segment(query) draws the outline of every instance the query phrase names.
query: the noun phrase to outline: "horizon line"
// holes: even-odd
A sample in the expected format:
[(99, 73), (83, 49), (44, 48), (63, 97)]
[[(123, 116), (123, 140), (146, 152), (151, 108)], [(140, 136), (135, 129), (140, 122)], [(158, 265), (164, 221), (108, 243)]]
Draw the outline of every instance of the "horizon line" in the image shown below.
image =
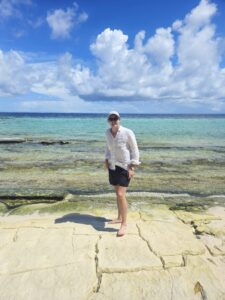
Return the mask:
[[(77, 114), (102, 115), (108, 114), (108, 112), (96, 113), (98, 112), (15, 112), (11, 111), (13, 112), (0, 112), (0, 114)], [(225, 113), (136, 113), (132, 112), (128, 113), (120, 112), (121, 115), (210, 115), (224, 115), (225, 117)]]

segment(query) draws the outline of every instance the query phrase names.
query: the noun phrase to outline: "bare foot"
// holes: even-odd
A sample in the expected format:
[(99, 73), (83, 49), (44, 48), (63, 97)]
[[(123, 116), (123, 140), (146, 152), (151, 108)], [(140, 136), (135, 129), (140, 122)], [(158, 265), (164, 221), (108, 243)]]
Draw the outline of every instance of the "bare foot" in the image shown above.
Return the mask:
[(121, 226), (118, 232), (117, 231), (117, 236), (120, 237), (125, 235), (126, 231), (126, 229), (127, 225), (125, 224), (121, 225)]
[(112, 224), (121, 223), (122, 221), (123, 220), (116, 218), (118, 219), (114, 219), (108, 222), (108, 224)]

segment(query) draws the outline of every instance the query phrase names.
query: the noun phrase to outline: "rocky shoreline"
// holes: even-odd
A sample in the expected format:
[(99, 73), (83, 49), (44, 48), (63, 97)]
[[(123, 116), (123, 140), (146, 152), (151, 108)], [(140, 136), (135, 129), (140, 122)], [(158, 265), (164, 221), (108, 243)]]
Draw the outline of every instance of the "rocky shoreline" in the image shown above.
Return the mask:
[[(54, 211), (54, 207), (61, 207), (61, 210), (66, 204), (68, 209), (71, 204), (71, 208), (75, 208), (74, 204), (79, 206), (92, 209), (93, 205), (100, 208), (107, 207), (111, 207), (115, 201), (115, 194), (112, 192), (103, 193), (91, 191), (88, 193), (72, 190), (68, 191), (64, 190), (45, 190), (41, 189), (37, 190), (29, 189), (22, 189), (7, 191), (3, 189), (0, 189), (0, 214), (23, 214), (23, 207), (26, 213), (30, 205), (29, 212), (36, 212), (36, 204), (39, 210), (43, 205), (43, 210), (47, 208), (49, 212)], [(188, 193), (152, 192), (140, 191), (142, 192), (132, 191), (127, 191), (127, 197), (129, 205), (136, 208), (149, 207), (154, 204), (167, 204), (171, 210), (177, 210), (182, 209), (188, 211), (201, 211), (218, 205), (225, 206), (225, 194), (215, 195), (193, 195)]]
[(179, 210), (173, 211), (166, 205), (155, 204), (145, 209), (139, 210), (130, 209), (128, 216), (128, 225), (127, 234), (121, 238), (115, 237), (120, 224), (110, 225), (106, 222), (116, 215), (116, 209), (93, 208), (89, 211), (85, 209), (41, 214), (35, 213), (23, 216), (15, 215), (4, 216), (0, 217), (0, 240), (1, 244), (0, 255), (1, 266), (0, 270), (1, 300), (16, 299), (21, 300), (30, 298), (34, 299), (47, 298), (51, 300), (64, 299), (87, 299), (91, 300), (102, 299), (141, 299), (166, 300), (170, 299), (179, 300), (201, 299), (206, 300), (225, 300), (225, 208), (220, 206), (210, 208), (202, 212), (194, 212)]

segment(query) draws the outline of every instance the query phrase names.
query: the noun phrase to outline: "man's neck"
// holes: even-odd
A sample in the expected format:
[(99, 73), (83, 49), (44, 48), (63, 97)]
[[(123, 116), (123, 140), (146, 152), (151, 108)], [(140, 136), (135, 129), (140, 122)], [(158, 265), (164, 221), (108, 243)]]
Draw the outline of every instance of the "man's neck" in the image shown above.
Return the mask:
[(120, 126), (116, 127), (112, 127), (111, 130), (113, 133), (117, 133), (117, 131), (118, 131)]
[(111, 127), (111, 132), (115, 135), (116, 135), (120, 127), (120, 126), (116, 127)]

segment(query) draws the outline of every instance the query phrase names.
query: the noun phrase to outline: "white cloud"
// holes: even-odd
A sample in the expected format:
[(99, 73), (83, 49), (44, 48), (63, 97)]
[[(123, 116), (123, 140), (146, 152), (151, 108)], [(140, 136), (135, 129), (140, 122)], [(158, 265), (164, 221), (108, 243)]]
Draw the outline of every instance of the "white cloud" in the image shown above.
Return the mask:
[(177, 52), (178, 64), (175, 69), (174, 81), (179, 80), (178, 82), (182, 82), (183, 86), (182, 92), (186, 97), (195, 98), (219, 98), (225, 96), (223, 86), (225, 82), (224, 72), (222, 68), (220, 68), (221, 54), (219, 45), (221, 41), (216, 37), (214, 24), (212, 22), (212, 18), (216, 11), (216, 5), (205, 0), (201, 0), (200, 4), (187, 15), (179, 29), (178, 28), (179, 34), (177, 45)]
[(124, 52), (126, 56), (127, 47), (126, 43), (128, 39), (128, 36), (123, 34), (124, 33), (120, 30), (111, 30), (110, 28), (106, 28), (102, 33), (97, 36), (96, 42), (91, 45), (90, 47), (93, 54), (102, 61), (109, 62), (111, 61), (120, 54), (124, 55)]
[(11, 51), (4, 53), (0, 49), (0, 96), (5, 96), (21, 94), (25, 93), (29, 91), (32, 84), (32, 71), (28, 64), (27, 65), (22, 56), (16, 51)]
[(74, 27), (74, 26), (86, 21), (88, 17), (88, 16), (85, 12), (81, 13), (78, 13), (78, 5), (74, 2), (74, 6), (65, 10), (61, 9), (57, 9), (51, 12), (48, 12), (47, 18), (46, 19), (48, 24), (52, 31), (51, 36), (53, 39), (62, 38), (69, 38), (71, 32)]
[[(204, 105), (217, 112), (224, 108), (225, 98), (225, 69), (220, 65), (224, 58), (225, 50), (224, 38), (217, 39), (216, 30), (212, 20), (216, 12), (216, 6), (208, 1), (202, 0), (199, 5), (195, 8), (182, 20), (175, 21), (169, 28), (158, 28), (153, 36), (148, 37), (144, 31), (137, 32), (133, 47), (128, 46), (128, 36), (121, 31), (108, 28), (98, 35), (95, 41), (90, 45), (90, 49), (97, 63), (97, 69), (93, 71), (81, 63), (77, 63), (72, 54), (66, 53), (57, 60), (50, 62), (31, 62), (23, 55), (15, 51), (6, 53), (0, 52), (0, 87), (1, 95), (12, 95), (32, 92), (58, 98), (64, 101), (67, 106), (75, 111), (79, 111), (78, 106), (84, 109), (92, 105), (82, 100), (95, 101), (95, 109), (100, 109), (99, 100), (108, 101), (109, 105), (117, 103), (138, 107), (137, 101), (146, 100), (154, 102), (156, 101), (183, 104), (190, 107), (197, 105)], [(38, 99), (32, 105), (37, 106)], [(71, 29), (64, 29), (69, 34)], [(64, 35), (59, 31), (58, 36)], [(48, 107), (53, 105), (51, 100)], [(61, 108), (65, 105), (60, 103)]]
[(21, 11), (20, 10), (20, 6), (23, 5), (31, 5), (32, 3), (32, 1), (30, 0), (1, 0), (0, 3), (0, 17), (1, 19), (5, 19), (11, 17), (22, 17)]
[[(127, 44), (128, 36), (123, 34), (122, 30), (112, 30), (108, 28), (105, 31), (98, 35), (96, 42), (91, 45), (91, 52), (97, 57), (99, 65), (96, 80), (99, 84), (94, 87), (96, 93), (107, 96), (131, 96), (135, 94), (140, 85), (140, 81), (146, 76), (148, 76), (149, 67), (146, 56), (133, 49), (129, 50)], [(141, 77), (136, 76), (141, 72)]]
[(160, 28), (156, 30), (156, 34), (152, 37), (151, 37), (143, 48), (143, 51), (148, 54), (150, 59), (155, 65), (159, 67), (162, 67), (166, 64), (171, 64), (170, 59), (173, 56), (174, 52), (174, 40), (170, 28)]
[[(107, 29), (97, 37), (96, 42), (90, 46), (93, 53), (97, 58), (99, 63), (97, 78), (101, 80), (101, 84), (95, 93), (105, 97), (120, 96), (120, 99), (128, 99), (125, 97), (133, 96), (132, 99), (140, 99), (144, 97), (151, 99), (177, 99), (177, 102), (189, 101), (198, 102), (205, 101), (205, 99), (225, 99), (225, 92), (224, 88), (225, 82), (224, 69), (220, 67), (220, 63), (224, 54), (224, 40), (217, 39), (214, 25), (212, 19), (216, 12), (216, 5), (205, 0), (202, 0), (199, 5), (195, 8), (186, 16), (184, 20), (178, 20), (172, 24), (172, 28), (161, 28), (157, 29), (155, 35), (144, 41), (146, 39), (144, 31), (139, 32), (135, 38), (134, 48), (130, 50), (127, 43), (128, 38), (122, 31)], [(96, 97), (87, 97), (90, 99)], [(174, 36), (175, 32), (177, 37)]]
[(196, 31), (201, 29), (204, 26), (211, 24), (211, 19), (215, 14), (217, 9), (215, 4), (210, 2), (209, 0), (201, 0), (199, 5), (190, 12), (192, 13), (187, 14), (184, 21), (186, 25), (187, 23), (189, 27), (189, 28)]

